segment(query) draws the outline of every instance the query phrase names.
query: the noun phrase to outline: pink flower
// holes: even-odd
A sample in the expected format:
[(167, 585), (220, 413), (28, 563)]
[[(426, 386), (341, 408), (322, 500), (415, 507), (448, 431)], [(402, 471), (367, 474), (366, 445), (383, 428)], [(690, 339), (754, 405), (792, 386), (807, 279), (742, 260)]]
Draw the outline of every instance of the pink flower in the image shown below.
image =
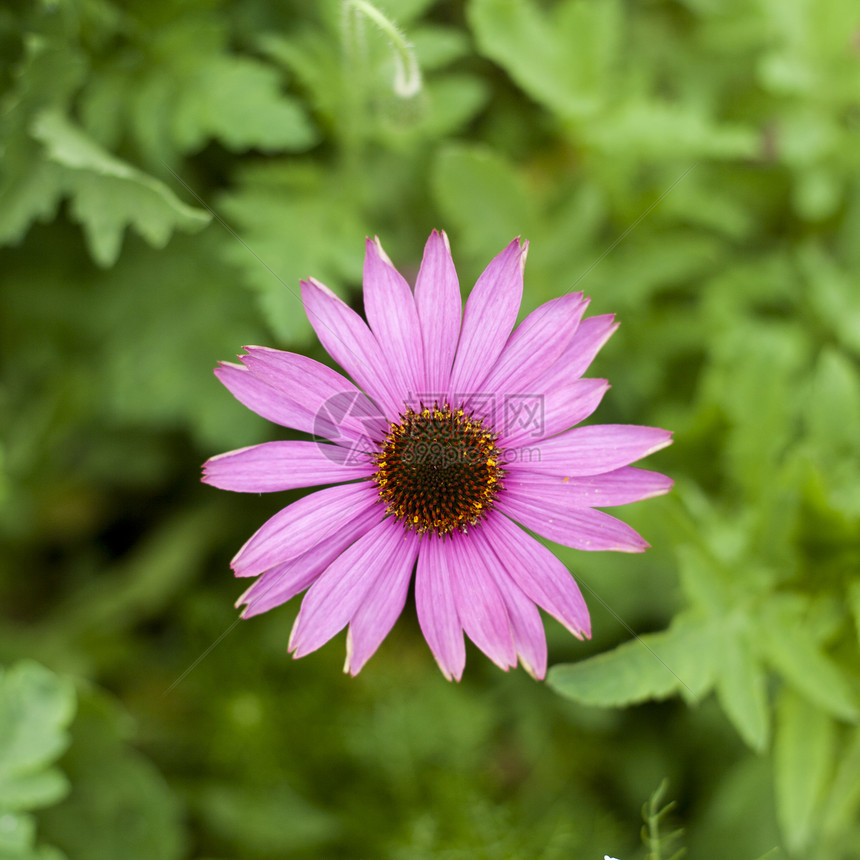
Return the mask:
[(581, 376), (617, 326), (611, 314), (582, 319), (589, 300), (576, 292), (546, 302), (514, 329), (521, 302), (527, 245), (514, 240), (485, 268), (463, 309), (458, 281), (445, 233), (432, 232), (413, 291), (376, 242), (368, 239), (364, 268), (364, 303), (368, 324), (324, 285), (312, 279), (301, 284), (305, 311), (323, 346), (356, 383), (308, 357), (262, 347), (248, 347), (239, 364), (221, 363), (215, 374), (239, 401), (268, 420), (315, 436), (317, 440), (269, 442), (220, 455), (205, 463), (203, 481), (223, 489), (257, 493), (331, 484), (281, 509), (250, 538), (231, 562), (236, 575), (259, 578), (239, 599), (245, 618), (270, 610), (307, 589), (290, 638), (289, 650), (298, 658), (317, 649), (348, 625), (346, 670), (355, 675), (381, 644), (403, 609), (414, 569), (416, 606), (421, 629), (445, 677), (460, 680), (465, 664), (464, 632), (494, 662), (506, 671), (520, 660), (533, 677), (544, 678), (548, 658), (539, 605), (579, 638), (591, 636), (588, 610), (576, 582), (553, 554), (521, 528), (575, 549), (641, 552), (649, 545), (634, 529), (596, 508), (620, 505), (668, 492), (672, 479), (629, 465), (670, 443), (669, 431), (632, 425), (577, 425), (593, 413), (609, 386), (606, 381)]

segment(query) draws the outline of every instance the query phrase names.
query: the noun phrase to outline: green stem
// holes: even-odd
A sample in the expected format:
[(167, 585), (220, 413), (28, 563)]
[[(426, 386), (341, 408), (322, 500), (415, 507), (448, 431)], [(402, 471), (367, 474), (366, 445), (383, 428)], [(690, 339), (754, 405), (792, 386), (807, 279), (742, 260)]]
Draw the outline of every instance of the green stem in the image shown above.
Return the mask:
[(346, 4), (372, 21), (387, 38), (395, 52), (398, 72), (395, 82), (395, 90), (400, 96), (407, 97), (412, 96), (421, 89), (421, 80), (420, 71), (411, 45), (395, 24), (367, 0), (345, 0)]

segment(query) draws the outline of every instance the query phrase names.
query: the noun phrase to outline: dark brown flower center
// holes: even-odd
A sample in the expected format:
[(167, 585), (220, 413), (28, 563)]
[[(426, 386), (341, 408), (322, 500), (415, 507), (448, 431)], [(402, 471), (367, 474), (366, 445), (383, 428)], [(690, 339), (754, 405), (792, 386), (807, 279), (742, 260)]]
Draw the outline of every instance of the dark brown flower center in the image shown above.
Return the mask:
[(378, 468), (374, 478), (387, 509), (408, 529), (420, 533), (434, 532), (441, 537), (455, 530), (466, 531), (468, 526), (477, 524), (492, 507), (501, 485), (503, 471), (499, 465), (502, 453), (496, 446), (496, 435), (485, 428), (482, 421), (466, 414), (463, 410), (453, 410), (447, 405), (424, 408), (417, 412), (410, 409), (401, 417), (400, 423), (392, 423), (376, 459)]

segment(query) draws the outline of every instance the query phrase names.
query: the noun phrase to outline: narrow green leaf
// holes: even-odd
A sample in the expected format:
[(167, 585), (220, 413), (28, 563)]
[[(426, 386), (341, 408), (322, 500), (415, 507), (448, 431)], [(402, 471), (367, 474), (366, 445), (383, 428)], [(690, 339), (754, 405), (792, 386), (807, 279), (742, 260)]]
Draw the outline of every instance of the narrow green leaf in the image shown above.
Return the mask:
[(829, 327), (841, 344), (856, 355), (860, 355), (860, 295), (850, 272), (839, 265), (838, 261), (817, 244), (808, 243), (798, 251), (797, 260), (808, 284), (808, 300), (815, 311)]
[(856, 432), (860, 424), (860, 379), (856, 367), (843, 353), (831, 347), (826, 347), (819, 357), (812, 381), (807, 419), (810, 434), (814, 443), (832, 450), (849, 452), (856, 456), (860, 453), (860, 435)]
[(860, 728), (855, 728), (850, 736), (839, 746), (835, 772), (829, 786), (826, 799), (823, 805), (823, 832), (831, 837), (844, 833), (855, 825), (860, 811)]
[(833, 506), (844, 511), (847, 516), (860, 516), (860, 433), (856, 432), (860, 424), (860, 376), (855, 363), (841, 350), (829, 346), (822, 350), (809, 384), (809, 396), (804, 414), (809, 452), (821, 472), (824, 485), (830, 489), (829, 498)]
[(809, 604), (806, 599), (789, 595), (783, 595), (767, 602), (762, 609), (759, 644), (763, 655), (786, 679), (795, 689), (834, 717), (846, 720), (857, 720), (858, 712), (855, 696), (844, 673), (821, 649), (803, 618)]
[(774, 777), (778, 820), (789, 850), (800, 853), (809, 848), (818, 826), (816, 816), (832, 768), (835, 745), (835, 726), (830, 717), (803, 697), (786, 688), (781, 694), (776, 710), (776, 723), (774, 747)]
[(660, 633), (647, 634), (625, 643), (610, 651), (577, 663), (553, 666), (548, 675), (547, 683), (560, 694), (585, 704), (604, 707), (620, 707), (651, 699), (663, 699), (683, 689), (695, 700), (706, 692), (712, 681), (715, 656), (719, 645), (710, 627), (688, 620)]
[(724, 637), (721, 646), (722, 655), (717, 683), (717, 693), (721, 706), (744, 741), (756, 751), (762, 751), (767, 745), (769, 729), (768, 705), (765, 688), (765, 673), (744, 637), (735, 632)]
[(687, 599), (703, 611), (710, 614), (717, 614), (728, 609), (731, 601), (731, 595), (722, 570), (714, 559), (710, 558), (703, 548), (689, 544), (683, 544), (677, 548), (681, 586)]
[(109, 154), (58, 111), (49, 108), (38, 115), (31, 128), (32, 135), (47, 148), (49, 159), (66, 168), (63, 184), (72, 197), (71, 212), (84, 228), (93, 258), (102, 266), (111, 266), (118, 256), (125, 227), (130, 224), (153, 246), (162, 247), (175, 229), (196, 230), (208, 223), (210, 217), (207, 213), (183, 204), (165, 184)]

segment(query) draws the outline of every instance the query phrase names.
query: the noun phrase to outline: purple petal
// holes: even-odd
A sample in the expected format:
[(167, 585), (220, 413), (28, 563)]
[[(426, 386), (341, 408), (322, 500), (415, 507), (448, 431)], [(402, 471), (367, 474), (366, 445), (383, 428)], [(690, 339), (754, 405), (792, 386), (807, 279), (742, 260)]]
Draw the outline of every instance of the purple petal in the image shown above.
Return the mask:
[(598, 475), (578, 478), (570, 478), (557, 475), (538, 474), (527, 470), (517, 470), (506, 475), (504, 481), (505, 493), (526, 500), (539, 496), (546, 498), (551, 494), (563, 507), (609, 507), (628, 504), (667, 493), (674, 484), (672, 479), (660, 473), (628, 466)]
[(380, 511), (374, 506), (363, 510), (351, 518), (343, 520), (338, 530), (298, 557), (265, 571), (250, 588), (246, 590), (238, 600), (236, 606), (247, 605), (241, 616), (247, 618), (260, 614), (286, 602), (309, 586), (345, 549), (380, 522)]
[(311, 432), (305, 429), (310, 417), (306, 409), (274, 389), (267, 383), (254, 375), (244, 366), (226, 362), (220, 362), (214, 373), (219, 380), (239, 402), (259, 415), (272, 422), (289, 428)]
[(347, 654), (345, 670), (355, 677), (388, 634), (405, 606), (411, 577), (419, 547), (418, 535), (404, 531), (402, 539), (396, 544), (393, 552), (372, 584), (349, 623), (347, 638)]
[(337, 483), (370, 477), (376, 469), (366, 454), (356, 453), (349, 463), (351, 452), (338, 446), (306, 441), (274, 441), (244, 448), (213, 457), (204, 464), (203, 482), (222, 489), (240, 492), (274, 492), (302, 487)]
[[(241, 619), (247, 619), (266, 612), (287, 602), (310, 586), (320, 574), (311, 567), (303, 567), (289, 563), (274, 567), (264, 574), (237, 599), (235, 607), (245, 606), (241, 613)], [(286, 571), (285, 575), (280, 575), (282, 571)], [(304, 558), (307, 553), (300, 557)]]
[(404, 551), (404, 529), (396, 520), (389, 518), (381, 522), (356, 541), (331, 563), (310, 588), (304, 598), (290, 637), (289, 650), (298, 658), (319, 648), (346, 626), (355, 613), (374, 582), (387, 569), (391, 559)]
[(449, 556), (446, 545), (438, 536), (425, 536), (421, 544), (416, 571), (415, 590), (416, 609), (421, 630), (442, 672), (447, 679), (460, 680), (465, 665), (466, 655), (462, 629), (454, 601), (452, 585), (452, 574), (449, 568)]
[(471, 536), (478, 543), (483, 543), (485, 557), (496, 557), (498, 564), (494, 571), (494, 579), (504, 600), (510, 621), (515, 647), (526, 671), (537, 680), (543, 679), (546, 673), (547, 661), (547, 652), (546, 639), (542, 621), (534, 602), (527, 597), (505, 569), (504, 561), (482, 534), (476, 532)]
[(541, 440), (533, 447), (538, 453), (530, 458), (509, 456), (510, 462), (506, 463), (506, 468), (572, 477), (588, 476), (616, 470), (671, 444), (671, 433), (663, 429), (636, 425), (589, 425), (575, 428), (560, 435)]
[(448, 389), (452, 367), (460, 332), (462, 305), (459, 283), (451, 254), (447, 236), (434, 230), (427, 241), (415, 286), (414, 298), (421, 324), (425, 352), (426, 368), (427, 394), (444, 394)]
[(565, 567), (553, 553), (504, 516), (495, 516), (484, 524), (484, 533), (511, 576), (526, 596), (554, 617), (577, 638), (590, 637), (591, 633), (589, 613), (585, 602), (575, 581)]
[(527, 598), (515, 583), (505, 575), (498, 577), (497, 581), (506, 603), (516, 649), (521, 662), (528, 673), (537, 680), (541, 680), (545, 677), (547, 665), (547, 644), (542, 620), (535, 604)]
[(483, 391), (519, 396), (530, 393), (530, 386), (558, 360), (573, 337), (588, 303), (581, 293), (571, 293), (552, 300), (542, 305), (526, 317), (510, 337), (493, 369), (481, 385)]
[(323, 346), (329, 354), (381, 408), (389, 420), (396, 420), (402, 409), (402, 401), (398, 395), (396, 383), (386, 360), (375, 338), (361, 317), (329, 289), (317, 280), (301, 281), (302, 297), (308, 318)]
[(516, 665), (517, 658), (505, 602), (495, 582), (494, 569), (498, 564), (498, 559), (479, 550), (469, 535), (454, 533), (443, 545), (442, 552), (447, 554), (454, 601), (460, 621), (467, 635), (491, 660), (504, 670)]
[(618, 327), (612, 314), (585, 318), (579, 325), (574, 336), (561, 356), (535, 384), (536, 390), (546, 392), (566, 384), (582, 376), (588, 368), (601, 348)]
[[(241, 403), (266, 419), (283, 426), (328, 438), (336, 442), (355, 442), (382, 438), (386, 428), (379, 410), (349, 381), (329, 368), (304, 356), (258, 347), (248, 347), (250, 355), (240, 356), (243, 365), (221, 361), (214, 374)], [(336, 425), (329, 420), (331, 409), (340, 401), (349, 404), (350, 409), (340, 409), (344, 419)]]
[(345, 518), (355, 516), (366, 508), (376, 507), (380, 517), (384, 515), (384, 508), (379, 504), (377, 487), (370, 481), (336, 486), (314, 492), (291, 504), (274, 515), (249, 539), (232, 560), (231, 565), (237, 576), (253, 576), (300, 555), (338, 531), (342, 526)]
[(355, 385), (339, 373), (320, 363), (301, 355), (263, 347), (250, 346), (245, 348), (248, 354), (239, 358), (251, 372), (274, 388), (280, 397), (295, 403), (307, 413), (306, 422), (298, 429), (339, 442), (345, 439), (351, 442), (382, 439), (389, 427), (380, 411)]
[(498, 510), (538, 534), (550, 540), (579, 550), (598, 551), (643, 552), (649, 545), (637, 532), (625, 523), (603, 512), (590, 508), (565, 508), (563, 492), (556, 489), (542, 488), (541, 493), (525, 497), (513, 492), (504, 492), (497, 504)]
[[(512, 452), (507, 454), (512, 464), (520, 462), (531, 463), (531, 458), (538, 457), (545, 437), (550, 437), (569, 429), (590, 416), (597, 408), (610, 385), (606, 380), (589, 378), (575, 380), (542, 396), (532, 396), (517, 400), (511, 398), (506, 402), (503, 428), (500, 438), (500, 446)], [(523, 453), (514, 455), (513, 450), (523, 447)]]
[(363, 275), (365, 312), (370, 326), (386, 358), (401, 401), (412, 401), (427, 388), (422, 332), (414, 299), (409, 285), (395, 268), (377, 240), (367, 239)]
[(480, 390), (482, 382), (500, 355), (515, 324), (522, 298), (523, 284), (523, 273), (528, 243), (521, 245), (518, 239), (510, 243), (487, 267), (479, 278), (469, 297), (465, 308), (460, 339), (452, 371), (451, 388), (456, 394), (468, 395)]

